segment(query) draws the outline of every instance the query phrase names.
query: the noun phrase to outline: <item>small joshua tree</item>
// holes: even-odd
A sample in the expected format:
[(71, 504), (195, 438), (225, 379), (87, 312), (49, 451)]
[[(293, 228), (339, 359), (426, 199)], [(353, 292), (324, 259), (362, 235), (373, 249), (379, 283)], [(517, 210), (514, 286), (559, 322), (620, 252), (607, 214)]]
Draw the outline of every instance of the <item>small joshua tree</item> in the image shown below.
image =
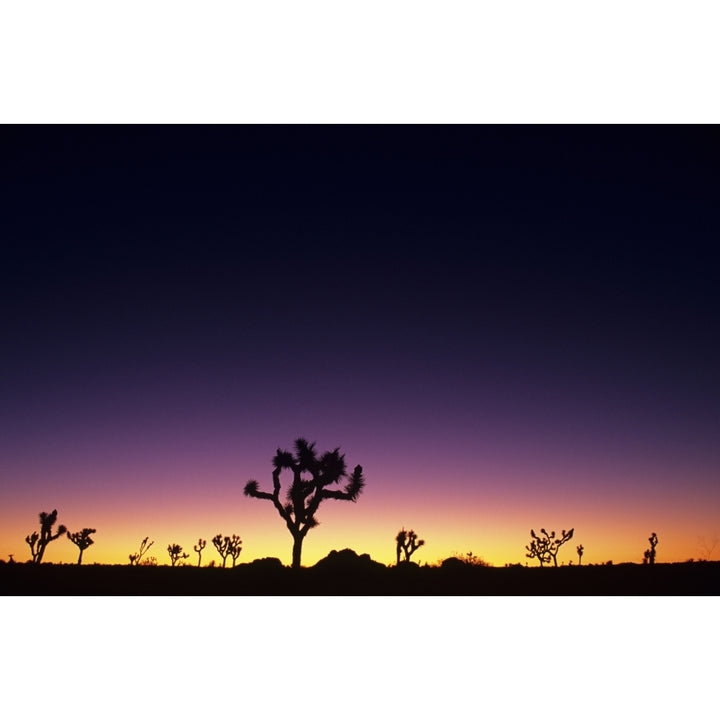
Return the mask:
[(229, 548), (229, 553), (233, 561), (232, 566), (235, 567), (236, 561), (241, 553), (242, 547), (242, 541), (239, 536), (233, 534), (230, 539)]
[(32, 558), (32, 562), (38, 564), (42, 562), (43, 556), (46, 548), (48, 544), (67, 532), (67, 528), (63, 525), (58, 526), (57, 532), (53, 535), (52, 528), (57, 520), (57, 510), (55, 509), (51, 513), (41, 512), (39, 516), (41, 528), (40, 533), (36, 531), (30, 535), (26, 536), (25, 541), (30, 547)]
[(240, 554), (242, 547), (242, 541), (239, 536), (233, 534), (232, 536), (222, 536), (222, 534), (218, 534), (212, 540), (213, 544), (223, 559), (223, 567), (226, 567), (226, 561), (228, 556), (233, 557), (233, 568), (235, 563)]
[(67, 535), (68, 539), (76, 545), (79, 549), (78, 565), (81, 564), (84, 550), (94, 543), (94, 540), (89, 536), (97, 531), (94, 529), (84, 528), (79, 532), (71, 533), (68, 531)]
[(552, 559), (555, 567), (557, 567), (557, 555), (559, 550), (562, 545), (573, 537), (574, 531), (574, 527), (569, 531), (562, 530), (562, 536), (557, 538), (554, 530), (549, 535), (544, 528), (541, 528), (539, 537), (531, 528), (531, 535), (533, 539), (530, 545), (526, 546), (527, 554), (525, 555), (529, 558), (536, 557), (539, 561), (541, 567)]
[(222, 566), (225, 567), (226, 565), (226, 560), (229, 553), (229, 542), (230, 538), (226, 536), (224, 538), (221, 534), (217, 534), (212, 540), (214, 546), (222, 558), (223, 562)]
[(698, 542), (705, 556), (704, 560), (705, 559), (709, 561), (713, 552), (717, 546), (720, 539), (717, 534), (714, 534), (708, 541), (704, 535), (699, 536)]
[(150, 541), (148, 544), (149, 537), (147, 537), (142, 540), (138, 553), (133, 554), (129, 555), (130, 565), (140, 565), (143, 556), (149, 549), (154, 543), (154, 541)]
[(174, 567), (179, 560), (183, 560), (188, 558), (189, 554), (183, 552), (183, 548), (178, 544), (168, 544), (167, 550), (171, 560), (171, 565)]
[(396, 537), (396, 550), (397, 564), (399, 565), (401, 561), (401, 553), (405, 553), (404, 562), (409, 562), (412, 554), (418, 549), (425, 544), (424, 540), (418, 538), (417, 534), (412, 530), (406, 531), (403, 527), (398, 533)]
[[(278, 449), (273, 461), (274, 469), (272, 473), (273, 492), (260, 491), (257, 480), (250, 480), (243, 489), (246, 496), (271, 501), (293, 537), (292, 568), (301, 568), (302, 544), (308, 532), (319, 524), (316, 515), (321, 503), (328, 499), (356, 501), (365, 484), (361, 466), (357, 464), (352, 473), (348, 474), (344, 455), (340, 454), (339, 447), (318, 457), (314, 444), (302, 438), (295, 440), (295, 454)], [(281, 486), (280, 475), (283, 470), (290, 470), (293, 479), (286, 493), (285, 503), (280, 499)], [(342, 489), (329, 489), (342, 481), (346, 483)]]
[(654, 564), (656, 555), (656, 546), (659, 541), (657, 536), (654, 531), (649, 538), (648, 541), (650, 544), (650, 548), (645, 550), (644, 555), (643, 564)]
[(578, 555), (579, 561), (578, 559), (578, 564), (581, 565), (584, 549), (582, 545), (582, 544), (577, 546), (576, 550)]
[(206, 545), (206, 541), (199, 537), (198, 544), (194, 546), (194, 551), (198, 553), (198, 568), (201, 564), (201, 558), (202, 552)]

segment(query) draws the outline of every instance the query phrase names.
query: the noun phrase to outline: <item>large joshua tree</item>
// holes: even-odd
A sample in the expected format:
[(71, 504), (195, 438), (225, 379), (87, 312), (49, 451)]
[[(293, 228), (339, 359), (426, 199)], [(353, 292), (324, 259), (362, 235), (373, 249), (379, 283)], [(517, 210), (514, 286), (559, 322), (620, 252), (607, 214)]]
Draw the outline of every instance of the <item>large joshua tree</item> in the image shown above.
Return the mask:
[[(361, 466), (357, 465), (351, 474), (347, 473), (345, 458), (337, 448), (318, 457), (314, 444), (298, 437), (294, 444), (295, 454), (279, 449), (273, 459), (273, 492), (264, 492), (259, 490), (257, 481), (251, 479), (245, 486), (243, 493), (247, 496), (271, 501), (286, 524), (293, 538), (292, 567), (298, 569), (301, 565), (302, 544), (309, 530), (319, 524), (315, 516), (321, 503), (328, 499), (356, 501), (364, 486), (365, 481)], [(286, 492), (285, 504), (280, 498), (281, 484), (280, 476), (283, 470), (289, 470), (293, 478)], [(329, 489), (343, 480), (347, 481), (342, 489)]]
[(33, 563), (41, 563), (47, 545), (62, 535), (66, 533), (67, 529), (64, 525), (60, 525), (54, 535), (52, 529), (57, 520), (57, 511), (55, 508), (51, 513), (43, 512), (39, 513), (39, 516), (41, 528), (40, 533), (36, 531), (26, 537), (25, 541), (30, 547)]

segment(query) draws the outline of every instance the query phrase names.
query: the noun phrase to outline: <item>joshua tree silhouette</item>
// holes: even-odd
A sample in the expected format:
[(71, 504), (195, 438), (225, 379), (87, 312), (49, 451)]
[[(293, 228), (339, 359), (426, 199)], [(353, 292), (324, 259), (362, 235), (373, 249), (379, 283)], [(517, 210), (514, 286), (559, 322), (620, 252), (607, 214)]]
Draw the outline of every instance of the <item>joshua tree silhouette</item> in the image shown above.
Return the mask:
[(171, 565), (174, 567), (179, 560), (183, 560), (189, 557), (189, 553), (183, 553), (183, 548), (178, 544), (168, 544), (167, 550), (171, 560)]
[(533, 539), (530, 545), (526, 546), (527, 554), (525, 555), (529, 558), (536, 557), (539, 561), (541, 567), (552, 559), (555, 567), (557, 567), (557, 555), (559, 550), (562, 545), (573, 537), (574, 531), (574, 527), (569, 531), (562, 530), (562, 536), (557, 538), (554, 530), (549, 535), (544, 528), (540, 529), (542, 536), (537, 536), (533, 529), (531, 529), (531, 535)]
[[(319, 524), (315, 516), (321, 503), (327, 499), (356, 501), (364, 486), (365, 481), (361, 466), (357, 465), (351, 475), (347, 474), (345, 459), (339, 448), (326, 452), (319, 458), (314, 445), (301, 437), (294, 442), (295, 454), (278, 449), (273, 461), (273, 492), (259, 491), (257, 480), (249, 480), (244, 489), (244, 494), (250, 497), (264, 499), (271, 501), (284, 521), (293, 538), (292, 567), (298, 569), (301, 565), (302, 544), (309, 530)], [(280, 495), (281, 489), (280, 474), (285, 469), (292, 471), (293, 480), (286, 494), (286, 504), (281, 503)], [(332, 490), (328, 488), (340, 482), (345, 477), (348, 482), (342, 490)]]
[(147, 537), (142, 540), (138, 553), (133, 554), (129, 555), (130, 565), (140, 565), (143, 556), (149, 549), (154, 543), (154, 541), (150, 541), (148, 544), (149, 537)]
[(94, 543), (94, 540), (89, 536), (97, 531), (94, 529), (84, 528), (79, 532), (71, 533), (68, 531), (67, 536), (69, 540), (78, 546), (79, 550), (78, 565), (81, 564), (84, 550)]
[(396, 537), (396, 552), (397, 564), (399, 565), (401, 561), (401, 553), (405, 553), (404, 562), (409, 562), (412, 554), (418, 549), (425, 544), (424, 540), (418, 538), (417, 534), (412, 530), (406, 531), (403, 527), (398, 533)]
[(242, 550), (242, 541), (238, 535), (232, 535), (230, 539), (229, 549), (229, 553), (233, 560), (232, 565), (234, 567), (239, 556)]
[(194, 551), (198, 553), (198, 568), (201, 564), (201, 558), (202, 552), (206, 545), (206, 541), (199, 537), (198, 544), (194, 546)]
[(712, 554), (715, 549), (720, 541), (720, 539), (717, 534), (714, 534), (708, 541), (704, 535), (699, 536), (698, 541), (699, 545), (703, 552), (706, 560), (710, 560)]
[(578, 564), (581, 565), (584, 549), (582, 545), (583, 544), (579, 545), (578, 545), (576, 549), (578, 556), (579, 559)]
[(40, 533), (36, 531), (30, 535), (26, 536), (25, 541), (30, 547), (33, 563), (41, 563), (48, 544), (67, 532), (67, 528), (63, 525), (59, 526), (56, 533), (52, 535), (52, 528), (57, 520), (57, 511), (55, 508), (51, 513), (41, 512), (39, 516), (41, 528)]
[(233, 557), (233, 568), (242, 549), (242, 541), (239, 536), (234, 534), (231, 536), (223, 536), (219, 534), (212, 539), (213, 544), (223, 559), (223, 567), (226, 567), (226, 561), (228, 556)]
[(645, 550), (644, 555), (643, 564), (654, 564), (656, 555), (656, 546), (659, 541), (657, 536), (654, 531), (649, 538), (648, 541), (650, 544), (650, 548)]

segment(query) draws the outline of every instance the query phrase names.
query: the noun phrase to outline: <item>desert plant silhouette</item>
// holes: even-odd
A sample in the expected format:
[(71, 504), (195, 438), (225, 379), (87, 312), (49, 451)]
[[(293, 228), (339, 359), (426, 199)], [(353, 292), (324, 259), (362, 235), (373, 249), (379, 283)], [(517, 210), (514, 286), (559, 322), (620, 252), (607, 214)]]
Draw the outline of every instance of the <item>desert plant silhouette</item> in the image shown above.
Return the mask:
[(709, 561), (713, 552), (717, 546), (720, 539), (717, 534), (714, 534), (708, 541), (704, 535), (698, 536), (698, 542), (702, 550), (704, 555), (704, 559)]
[(59, 526), (56, 533), (52, 535), (52, 528), (57, 520), (57, 510), (55, 509), (50, 513), (43, 512), (39, 513), (39, 517), (41, 528), (39, 534), (36, 530), (31, 534), (25, 537), (25, 541), (30, 547), (33, 563), (41, 564), (47, 545), (51, 542), (67, 532), (67, 528), (63, 525)]
[(94, 540), (89, 536), (97, 531), (95, 529), (83, 528), (82, 531), (73, 533), (67, 532), (67, 538), (79, 548), (79, 555), (77, 564), (81, 565), (84, 550), (94, 543)]
[(650, 542), (650, 548), (645, 550), (644, 555), (643, 564), (654, 564), (656, 555), (656, 547), (659, 541), (657, 536), (654, 531), (648, 539), (649, 544)]
[(189, 553), (183, 553), (183, 548), (178, 544), (168, 544), (167, 551), (170, 557), (172, 567), (176, 565), (179, 560), (183, 560), (189, 557)]
[[(273, 492), (259, 491), (257, 480), (250, 480), (243, 489), (246, 496), (271, 501), (284, 521), (293, 538), (292, 568), (301, 568), (302, 544), (309, 530), (319, 524), (315, 516), (321, 503), (327, 499), (356, 501), (364, 486), (365, 480), (362, 474), (362, 467), (357, 464), (351, 475), (347, 474), (345, 458), (337, 448), (318, 457), (314, 445), (301, 437), (294, 442), (295, 454), (278, 449), (273, 461)], [(280, 477), (282, 470), (291, 470), (293, 479), (286, 493), (286, 504), (280, 500), (281, 484)], [(328, 488), (340, 482), (345, 477), (348, 481), (343, 490), (332, 490)]]
[(206, 546), (206, 541), (200, 537), (198, 540), (198, 544), (194, 546), (194, 551), (198, 553), (198, 567), (202, 566), (201, 565), (201, 560), (202, 552)]
[(480, 557), (476, 555), (473, 551), (469, 551), (466, 553), (455, 552), (449, 559), (453, 561), (457, 560), (466, 565), (473, 567), (490, 567), (489, 563), (485, 561)]
[(143, 556), (149, 549), (154, 543), (154, 541), (150, 541), (148, 544), (149, 537), (145, 537), (142, 541), (138, 552), (133, 554), (129, 555), (130, 565), (140, 565)]
[(234, 534), (231, 536), (223, 536), (219, 534), (212, 539), (213, 544), (223, 559), (222, 567), (226, 567), (226, 561), (228, 556), (233, 558), (233, 568), (242, 549), (242, 541), (239, 536)]
[(232, 566), (235, 567), (238, 558), (242, 550), (242, 541), (238, 535), (232, 535), (230, 539), (229, 553), (232, 558)]
[(583, 544), (579, 544), (576, 549), (578, 556), (578, 563), (580, 566), (582, 562), (582, 558), (584, 551)]
[(536, 557), (539, 561), (541, 567), (552, 559), (555, 567), (557, 567), (557, 555), (559, 550), (562, 545), (573, 537), (574, 531), (574, 527), (569, 531), (562, 530), (562, 536), (557, 538), (554, 530), (550, 534), (542, 527), (540, 531), (542, 536), (537, 535), (531, 528), (531, 536), (533, 539), (530, 545), (526, 546), (527, 554), (525, 555), (529, 558)]
[(425, 544), (424, 540), (418, 538), (417, 534), (412, 529), (407, 532), (403, 527), (398, 533), (396, 537), (396, 552), (397, 564), (399, 565), (401, 561), (401, 553), (404, 553), (404, 562), (409, 562), (411, 556), (414, 552)]

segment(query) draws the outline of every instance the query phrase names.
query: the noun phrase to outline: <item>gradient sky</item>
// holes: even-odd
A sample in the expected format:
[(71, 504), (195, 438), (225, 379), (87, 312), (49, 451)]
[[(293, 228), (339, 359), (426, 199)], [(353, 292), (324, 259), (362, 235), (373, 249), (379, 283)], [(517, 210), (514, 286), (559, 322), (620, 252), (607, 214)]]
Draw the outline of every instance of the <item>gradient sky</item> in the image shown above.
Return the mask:
[[(94, 526), (96, 543), (84, 553), (84, 562), (124, 563), (146, 535), (156, 542), (150, 554), (167, 564), (166, 546), (177, 541), (190, 553), (199, 536), (209, 540), (203, 560), (220, 559), (209, 542), (216, 533), (241, 535), (244, 562), (273, 555), (290, 564), (292, 538), (271, 504), (242, 495), (248, 478), (270, 489), (273, 453), (303, 435), (323, 450), (341, 447), (350, 467), (361, 463), (368, 483), (357, 503), (326, 501), (304, 545), (303, 564), (312, 564), (334, 549), (351, 548), (386, 564), (394, 560), (394, 536), (403, 525), (427, 541), (412, 559), (432, 563), (455, 553), (472, 551), (494, 565), (523, 562), (531, 528), (576, 529), (558, 559), (577, 561), (575, 545), (584, 544), (583, 562), (640, 562), (651, 531), (659, 534), (658, 562), (706, 557), (702, 543), (720, 535), (720, 359), (718, 267), (720, 131), (702, 126), (447, 127), (7, 126), (0, 129), (0, 318), (0, 558), (30, 559), (24, 537), (38, 527), (37, 514), (55, 508), (70, 531)], [(64, 537), (47, 547), (46, 561), (73, 562), (78, 550)]]

